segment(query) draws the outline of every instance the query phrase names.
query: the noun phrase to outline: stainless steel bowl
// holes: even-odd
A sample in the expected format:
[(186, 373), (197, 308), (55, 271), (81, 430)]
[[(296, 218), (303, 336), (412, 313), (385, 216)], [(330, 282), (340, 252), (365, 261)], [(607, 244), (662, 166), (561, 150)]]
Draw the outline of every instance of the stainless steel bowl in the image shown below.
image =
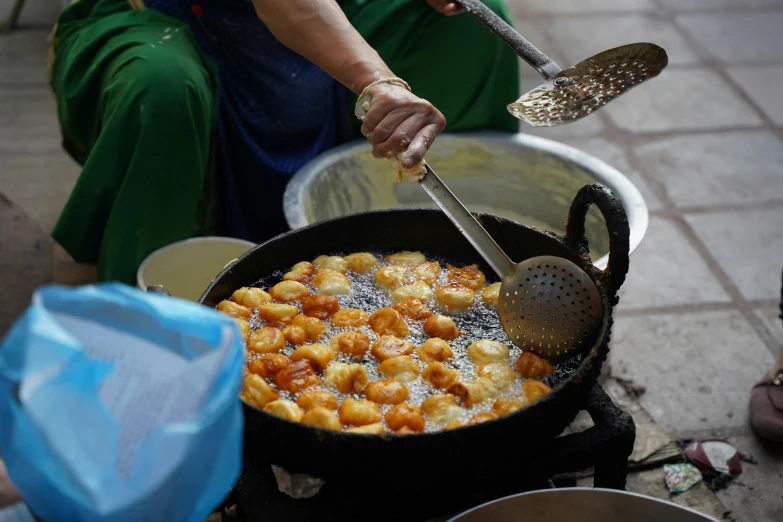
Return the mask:
[(447, 522), (580, 522), (584, 521), (619, 522), (719, 522), (714, 519), (687, 508), (665, 501), (629, 492), (603, 489), (585, 488), (572, 488), (570, 489), (555, 489), (529, 492), (504, 498), (484, 504), (452, 518)]
[[(473, 133), (440, 136), (427, 156), (428, 162), (470, 210), (488, 212), (510, 218), (524, 224), (562, 234), (569, 206), (579, 189), (588, 183), (599, 182), (613, 190), (623, 202), (629, 219), (631, 253), (638, 247), (648, 227), (648, 209), (640, 192), (623, 174), (604, 162), (575, 148), (547, 139), (521, 134)], [(329, 151), (305, 165), (290, 181), (284, 196), (284, 210), (289, 226), (295, 229), (321, 220), (369, 210), (405, 207), (435, 207), (433, 203), (416, 183), (395, 183), (391, 163), (373, 158), (366, 141), (360, 140)], [(601, 215), (594, 207), (588, 215), (587, 232), (596, 266), (604, 268), (608, 259), (608, 238)]]

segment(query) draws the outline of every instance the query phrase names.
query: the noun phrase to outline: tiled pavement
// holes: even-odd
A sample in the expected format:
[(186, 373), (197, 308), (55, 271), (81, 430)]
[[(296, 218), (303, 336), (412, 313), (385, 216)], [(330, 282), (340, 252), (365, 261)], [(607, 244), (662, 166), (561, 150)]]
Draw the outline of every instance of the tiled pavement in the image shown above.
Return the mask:
[[(648, 236), (633, 257), (629, 277), (623, 289), (613, 346), (615, 374), (648, 386), (641, 402), (673, 437), (724, 435), (760, 460), (759, 466), (748, 465), (740, 481), (718, 495), (737, 521), (783, 521), (783, 454), (757, 442), (747, 426), (746, 404), (750, 389), (772, 362), (783, 345), (783, 328), (776, 316), (783, 259), (783, 59), (783, 0), (509, 0), (520, 31), (565, 67), (605, 48), (632, 41), (654, 41), (669, 51), (671, 63), (665, 73), (580, 123), (559, 128), (523, 131), (562, 141), (597, 155), (628, 175), (643, 193), (652, 211)], [(78, 169), (60, 150), (54, 104), (45, 81), (44, 62), (47, 35), (59, 0), (28, 0), (19, 32), (0, 38), (0, 190), (49, 230), (78, 174)], [(534, 71), (523, 65), (522, 86), (530, 89), (540, 81)], [(7, 12), (12, 0), (0, 0), (0, 19)]]

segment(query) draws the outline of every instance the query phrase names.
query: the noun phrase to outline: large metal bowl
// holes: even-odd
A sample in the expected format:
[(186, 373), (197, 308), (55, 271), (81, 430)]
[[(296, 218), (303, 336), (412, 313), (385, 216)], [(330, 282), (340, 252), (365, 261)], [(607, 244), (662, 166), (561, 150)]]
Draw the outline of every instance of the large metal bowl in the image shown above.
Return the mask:
[[(648, 209), (640, 192), (623, 174), (604, 162), (575, 148), (547, 139), (521, 134), (474, 133), (440, 136), (426, 158), (433, 168), (471, 211), (490, 213), (561, 234), (564, 230), (563, 216), (567, 215), (570, 204), (579, 189), (589, 183), (598, 182), (612, 189), (623, 202), (630, 224), (630, 254), (639, 246), (648, 226)], [(289, 226), (294, 229), (327, 219), (370, 210), (405, 207), (435, 207), (433, 203), (419, 186), (413, 183), (395, 183), (391, 163), (373, 158), (365, 140), (359, 140), (331, 150), (305, 165), (290, 181), (284, 196), (284, 210)], [(595, 265), (605, 269), (609, 247), (604, 219), (596, 209), (590, 210), (586, 225)]]

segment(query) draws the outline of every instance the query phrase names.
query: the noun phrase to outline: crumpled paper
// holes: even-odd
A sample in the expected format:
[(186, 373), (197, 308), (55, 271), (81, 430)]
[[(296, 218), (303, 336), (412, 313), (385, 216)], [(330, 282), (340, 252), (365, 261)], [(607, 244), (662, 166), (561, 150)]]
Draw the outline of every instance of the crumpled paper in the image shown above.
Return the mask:
[(702, 481), (702, 475), (698, 468), (690, 464), (665, 464), (663, 469), (665, 482), (670, 492), (674, 494), (679, 494), (687, 491), (695, 486)]
[(228, 493), (240, 474), (243, 422), (239, 393), (244, 361), (240, 332), (234, 320), (206, 307), (178, 299), (146, 293), (121, 284), (111, 283), (73, 289), (56, 286), (44, 287), (34, 294), (32, 304), (9, 332), (0, 349), (0, 450), (11, 478), (32, 511), (41, 519), (114, 522), (148, 520), (203, 521)]

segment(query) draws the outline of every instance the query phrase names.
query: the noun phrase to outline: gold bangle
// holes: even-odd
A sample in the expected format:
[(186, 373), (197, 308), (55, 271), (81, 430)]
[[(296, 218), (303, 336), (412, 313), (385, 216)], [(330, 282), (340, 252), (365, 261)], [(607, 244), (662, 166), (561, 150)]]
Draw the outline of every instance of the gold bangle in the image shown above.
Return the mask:
[(410, 87), (408, 83), (404, 80), (398, 77), (391, 77), (377, 80), (372, 82), (363, 89), (357, 100), (357, 104), (361, 100), (367, 95), (367, 91), (372, 88), (378, 85), (388, 83), (395, 83), (400, 85), (407, 89), (410, 92), (412, 92)]

